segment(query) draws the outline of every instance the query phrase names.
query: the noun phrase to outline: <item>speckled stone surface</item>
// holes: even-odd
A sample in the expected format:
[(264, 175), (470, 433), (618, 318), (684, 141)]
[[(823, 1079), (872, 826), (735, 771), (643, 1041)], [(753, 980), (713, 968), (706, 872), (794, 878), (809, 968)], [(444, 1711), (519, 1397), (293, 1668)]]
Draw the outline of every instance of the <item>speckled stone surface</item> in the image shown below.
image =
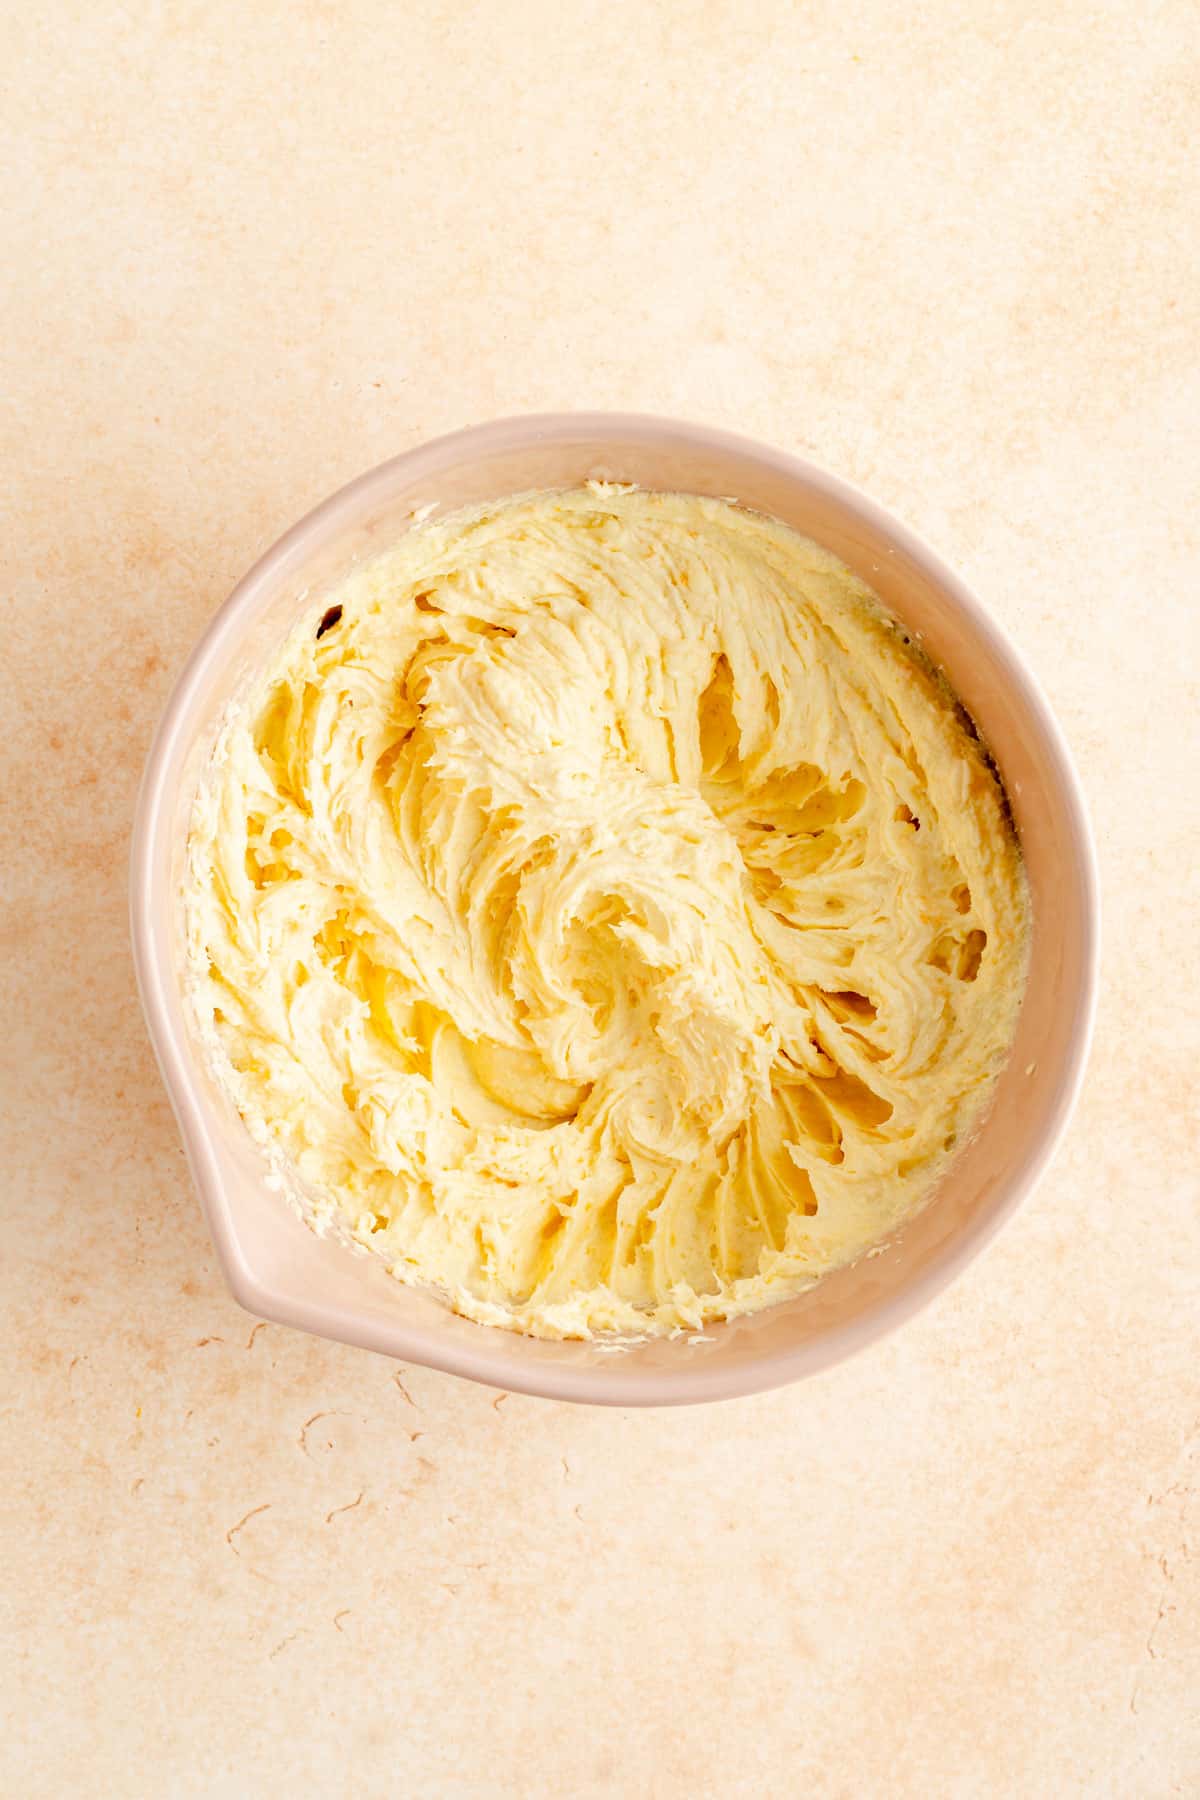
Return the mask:
[[(0, 842), (0, 1154), (6, 1373), (0, 1429), (0, 1791), (35, 1795), (489, 1795), (1152, 1796), (1200, 1792), (1200, 1304), (1197, 567), (1200, 509), (1196, 137), (1200, 48), (1193, 6), (966, 0), (943, 7), (654, 4), (115, 6), (9, 9), (0, 36), (6, 78), (5, 219)], [(761, 1398), (682, 1413), (596, 1413), (498, 1394), (250, 1321), (222, 1289), (142, 1028), (126, 946), (125, 857), (137, 777), (156, 717), (189, 646), (241, 571), (301, 512), (360, 469), (436, 433), (505, 412), (574, 406), (643, 408), (732, 426), (828, 463), (916, 525), (977, 586), (1041, 675), (1076, 750), (1097, 823), (1105, 901), (1104, 985), (1094, 1063), (1070, 1137), (1034, 1200), (951, 1292), (898, 1335), (823, 1378)]]

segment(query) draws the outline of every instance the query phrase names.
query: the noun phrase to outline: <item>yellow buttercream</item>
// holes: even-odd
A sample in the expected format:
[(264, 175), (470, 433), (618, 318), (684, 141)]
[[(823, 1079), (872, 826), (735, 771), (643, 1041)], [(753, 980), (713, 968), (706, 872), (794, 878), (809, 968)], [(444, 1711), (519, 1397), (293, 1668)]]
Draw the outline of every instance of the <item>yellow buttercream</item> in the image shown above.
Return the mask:
[(544, 1335), (688, 1328), (773, 1303), (876, 1242), (919, 1204), (982, 1108), (1013, 1034), (1024, 970), (1028, 910), (1020, 861), (1000, 787), (964, 713), (866, 588), (830, 555), (779, 524), (719, 501), (598, 485), (495, 504), (415, 529), (291, 636), (267, 675), (225, 726), (192, 820), (187, 903), (198, 1012), (217, 1036), (236, 1101), (250, 1125), (399, 1277), (436, 1284), (463, 1313)]

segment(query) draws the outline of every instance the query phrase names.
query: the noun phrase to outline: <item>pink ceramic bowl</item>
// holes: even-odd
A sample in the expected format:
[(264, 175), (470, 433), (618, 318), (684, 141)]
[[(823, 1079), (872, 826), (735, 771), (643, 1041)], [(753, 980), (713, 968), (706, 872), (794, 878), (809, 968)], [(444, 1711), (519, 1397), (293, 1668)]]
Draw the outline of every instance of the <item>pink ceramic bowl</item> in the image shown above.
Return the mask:
[[(215, 1246), (233, 1294), (252, 1314), (509, 1389), (586, 1402), (643, 1405), (706, 1401), (766, 1389), (828, 1366), (913, 1314), (981, 1250), (1043, 1171), (1065, 1126), (1081, 1080), (1092, 1024), (1097, 969), (1097, 882), (1088, 825), (1067, 748), (1033, 677), (979, 602), (921, 541), (847, 484), (796, 458), (723, 432), (637, 415), (571, 414), (511, 419), (464, 431), (396, 458), (350, 484), (287, 533), (245, 577), (215, 617), (175, 686), (148, 759), (133, 829), (131, 902), (134, 955), (146, 1018)], [(445, 510), (530, 489), (577, 484), (591, 476), (737, 499), (820, 541), (865, 579), (941, 664), (987, 740), (1005, 781), (1023, 844), (1033, 901), (1032, 965), (1015, 1045), (985, 1123), (926, 1208), (879, 1253), (831, 1275), (809, 1292), (757, 1315), (708, 1329), (701, 1339), (658, 1339), (628, 1347), (538, 1340), (475, 1324), (453, 1314), (434, 1294), (401, 1285), (374, 1260), (310, 1233), (268, 1183), (261, 1153), (212, 1079), (196, 1044), (182, 988), (181, 870), (191, 802), (223, 710), (236, 688), (280, 641), (301, 608), (355, 564), (392, 544), (420, 509)]]

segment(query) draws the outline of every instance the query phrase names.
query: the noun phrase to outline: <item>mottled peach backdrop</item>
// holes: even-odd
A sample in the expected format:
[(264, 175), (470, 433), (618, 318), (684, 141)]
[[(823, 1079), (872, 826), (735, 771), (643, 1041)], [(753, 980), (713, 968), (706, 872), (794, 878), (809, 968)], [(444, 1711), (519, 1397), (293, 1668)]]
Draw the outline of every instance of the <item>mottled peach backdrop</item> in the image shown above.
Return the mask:
[[(850, 1796), (1159, 1795), (1200, 1793), (1200, 1187), (1198, 1183), (1200, 298), (1196, 277), (1200, 25), (1192, 2), (958, 0), (939, 6), (506, 0), (497, 5), (48, 3), (1, 23), (2, 660), (0, 664), (0, 1160), (6, 1341), (0, 1543), (0, 1790), (16, 1795)], [(930, 538), (982, 593), (1040, 673), (1075, 748), (1096, 817), (1105, 893), (1104, 987), (1095, 1055), (1080, 1112), (1049, 1178), (996, 1245), (929, 1313), (853, 1363), (789, 1392), (673, 1415), (588, 1412), (494, 1393), (250, 1321), (222, 1290), (143, 1032), (127, 954), (125, 860), (137, 776), (158, 711), (190, 645), (240, 572), (294, 518), (357, 471), (428, 436), (500, 413), (576, 406), (638, 408), (725, 424), (811, 456), (860, 483)]]

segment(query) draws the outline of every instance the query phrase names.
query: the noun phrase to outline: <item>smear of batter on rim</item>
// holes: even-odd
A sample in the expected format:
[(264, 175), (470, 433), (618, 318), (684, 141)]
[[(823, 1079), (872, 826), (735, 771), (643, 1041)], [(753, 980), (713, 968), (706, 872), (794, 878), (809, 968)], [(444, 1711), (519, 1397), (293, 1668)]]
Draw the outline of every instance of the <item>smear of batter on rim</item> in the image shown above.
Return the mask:
[(191, 823), (187, 901), (195, 1000), (246, 1121), (400, 1278), (434, 1284), (466, 1315), (547, 1336), (686, 1329), (773, 1303), (870, 1247), (920, 1204), (982, 1110), (1011, 1041), (1023, 983), (1029, 920), (1023, 870), (1001, 788), (964, 712), (865, 586), (830, 555), (780, 524), (716, 500), (597, 485), (524, 497), (423, 525), (344, 585), (292, 635), (257, 688), (226, 723)]

